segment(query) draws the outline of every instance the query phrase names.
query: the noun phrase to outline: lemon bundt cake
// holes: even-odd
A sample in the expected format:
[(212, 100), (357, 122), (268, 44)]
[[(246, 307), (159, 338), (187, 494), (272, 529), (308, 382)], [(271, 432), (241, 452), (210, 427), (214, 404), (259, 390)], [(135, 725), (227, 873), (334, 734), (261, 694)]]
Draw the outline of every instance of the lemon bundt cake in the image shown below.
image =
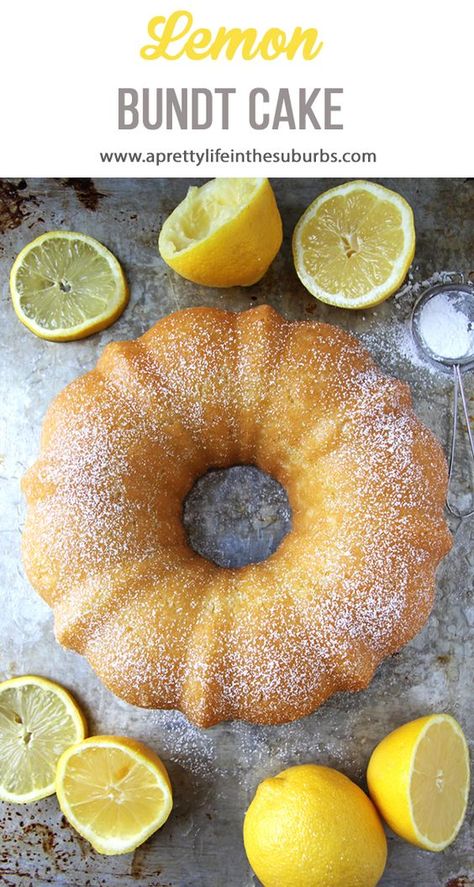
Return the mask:
[[(378, 663), (406, 643), (423, 625), (432, 607), (435, 568), (452, 543), (443, 516), (447, 474), (444, 455), (432, 433), (414, 415), (408, 386), (384, 375), (356, 339), (334, 326), (309, 322), (288, 322), (266, 305), (239, 314), (208, 308), (187, 309), (166, 317), (136, 341), (109, 343), (95, 369), (68, 385), (50, 406), (43, 428), (41, 454), (22, 482), (29, 505), (24, 533), (24, 560), (31, 583), (54, 610), (56, 638), (65, 646), (85, 655), (105, 684), (120, 697), (138, 706), (181, 709), (196, 724), (208, 726), (224, 719), (240, 718), (259, 723), (281, 723), (309, 713), (335, 691), (366, 688)], [(183, 521), (183, 504), (198, 480), (210, 470), (254, 465), (279, 482), (291, 509), (291, 528), (268, 559), (238, 567), (217, 565), (192, 549)]]

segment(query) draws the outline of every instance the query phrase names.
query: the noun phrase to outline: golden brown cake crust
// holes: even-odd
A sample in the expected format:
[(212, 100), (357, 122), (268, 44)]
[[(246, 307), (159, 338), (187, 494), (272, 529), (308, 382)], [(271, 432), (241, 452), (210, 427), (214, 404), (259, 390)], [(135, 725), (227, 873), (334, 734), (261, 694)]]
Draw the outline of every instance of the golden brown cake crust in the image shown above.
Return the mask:
[[(112, 343), (106, 347), (95, 369), (66, 387), (49, 408), (43, 427), (41, 454), (22, 482), (29, 508), (23, 538), (24, 561), (32, 585), (54, 609), (57, 640), (86, 656), (105, 684), (119, 696), (138, 706), (181, 709), (196, 724), (207, 726), (232, 717), (273, 725), (306, 715), (336, 691), (366, 688), (379, 661), (405, 644), (422, 627), (432, 608), (435, 568), (452, 544), (443, 516), (447, 477), (445, 458), (436, 437), (414, 416), (408, 386), (384, 375), (356, 339), (336, 327), (320, 323), (288, 322), (267, 305), (238, 314), (209, 308), (186, 309), (166, 317), (136, 341)], [(287, 490), (293, 513), (293, 529), (269, 560), (238, 569), (223, 569), (195, 554), (187, 544), (181, 520), (183, 498), (207, 468), (253, 463), (274, 476)]]

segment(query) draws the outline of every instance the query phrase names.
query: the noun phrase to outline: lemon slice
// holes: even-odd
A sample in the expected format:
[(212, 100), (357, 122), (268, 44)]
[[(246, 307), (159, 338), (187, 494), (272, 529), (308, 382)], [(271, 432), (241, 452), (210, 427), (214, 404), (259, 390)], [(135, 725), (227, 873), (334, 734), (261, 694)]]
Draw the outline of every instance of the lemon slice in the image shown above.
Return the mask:
[(80, 233), (64, 231), (52, 231), (41, 235), (23, 248), (14, 262), (10, 277), (10, 287), (14, 309), (21, 322), (32, 332), (42, 338), (54, 341), (63, 341), (80, 339), (108, 327), (121, 315), (128, 301), (128, 287), (120, 264), (111, 252), (94, 238)]
[(388, 735), (375, 749), (370, 760), (367, 775), (369, 791), (380, 812), (394, 832), (406, 840), (426, 850), (441, 851), (453, 842), (462, 824), (467, 806), (469, 787), (469, 758), (467, 744), (461, 728), (455, 719), (444, 713), (419, 718), (402, 726)]
[(100, 853), (110, 855), (127, 853), (133, 850), (165, 823), (172, 809), (172, 789), (165, 766), (153, 751), (141, 743), (125, 737), (109, 736), (95, 736), (73, 745), (62, 754), (57, 765), (56, 790), (61, 810), (74, 828)]
[(335, 306), (354, 309), (376, 305), (386, 299), (398, 289), (406, 276), (415, 252), (415, 229), (412, 209), (401, 195), (373, 182), (353, 181), (327, 191), (320, 195), (307, 209), (296, 225), (293, 237), (293, 255), (297, 274), (308, 291), (319, 300)]
[(200, 187), (191, 187), (186, 196), (164, 223), (159, 238), (159, 250), (164, 261), (182, 276), (196, 283), (214, 287), (249, 286), (261, 279), (276, 255), (282, 243), (282, 224), (274, 194), (267, 178), (218, 178), (210, 181)]
[(26, 803), (54, 794), (56, 765), (59, 757), (66, 748), (84, 737), (86, 732), (85, 718), (69, 693), (55, 683), (44, 678), (31, 675), (26, 675), (7, 680), (0, 684), (0, 799), (17, 803)]

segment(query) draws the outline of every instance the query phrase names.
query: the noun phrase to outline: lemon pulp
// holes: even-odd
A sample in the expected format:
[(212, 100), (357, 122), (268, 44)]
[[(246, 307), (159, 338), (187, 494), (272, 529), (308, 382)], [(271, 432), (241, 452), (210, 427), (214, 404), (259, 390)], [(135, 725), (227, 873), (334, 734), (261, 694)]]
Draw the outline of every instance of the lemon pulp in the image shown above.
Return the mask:
[(410, 784), (412, 814), (415, 827), (420, 834), (420, 838), (432, 845), (444, 846), (447, 840), (452, 841), (464, 818), (467, 800), (467, 787), (469, 783), (469, 769), (466, 745), (463, 735), (455, 729), (450, 721), (443, 719), (435, 720), (427, 726), (414, 754)]
[(210, 236), (218, 229), (240, 212), (252, 199), (262, 180), (256, 179), (223, 179), (213, 179), (201, 187), (191, 186), (186, 197), (173, 213), (173, 225), (165, 228), (161, 243), (161, 247), (166, 254), (173, 252), (177, 253), (187, 249)]

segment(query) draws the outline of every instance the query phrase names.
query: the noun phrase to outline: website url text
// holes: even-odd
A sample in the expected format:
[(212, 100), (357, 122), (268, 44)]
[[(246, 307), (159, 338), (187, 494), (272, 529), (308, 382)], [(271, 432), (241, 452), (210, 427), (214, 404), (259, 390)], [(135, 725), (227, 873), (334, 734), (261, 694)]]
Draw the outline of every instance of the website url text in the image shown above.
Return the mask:
[(377, 162), (376, 152), (362, 151), (327, 152), (321, 148), (315, 151), (298, 151), (294, 149), (278, 151), (259, 151), (254, 148), (245, 150), (241, 150), (214, 148), (207, 148), (202, 150), (186, 149), (180, 151), (146, 152), (129, 152), (99, 151), (100, 162), (106, 164), (116, 163), (121, 164), (133, 164), (142, 163), (157, 166), (183, 163), (198, 167), (204, 165), (216, 163), (245, 164), (273, 163), (277, 164), (300, 164), (369, 163), (373, 164)]

